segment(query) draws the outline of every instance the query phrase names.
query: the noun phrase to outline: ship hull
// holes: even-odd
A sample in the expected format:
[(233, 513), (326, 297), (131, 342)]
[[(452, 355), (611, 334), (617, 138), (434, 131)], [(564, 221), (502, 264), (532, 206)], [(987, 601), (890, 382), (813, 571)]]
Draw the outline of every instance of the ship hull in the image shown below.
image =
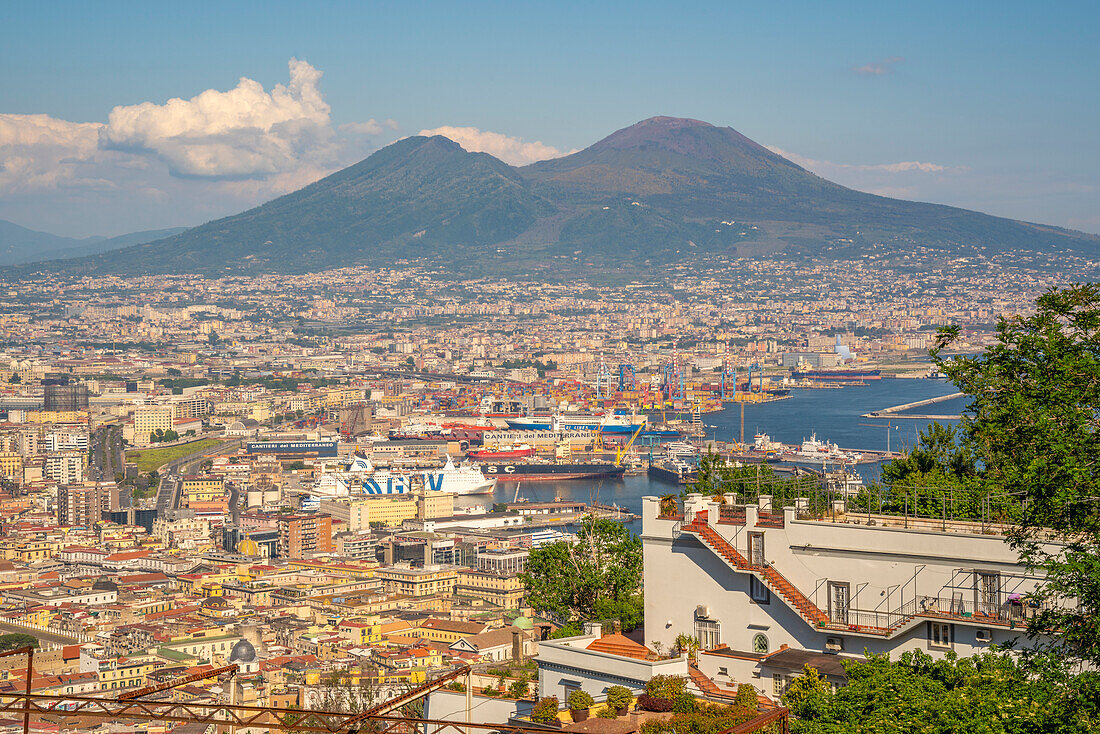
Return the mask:
[(517, 462), (478, 462), (486, 477), (494, 477), (502, 481), (557, 481), (562, 480), (616, 478), (622, 477), (625, 472), (625, 467), (617, 467), (611, 464), (528, 464)]

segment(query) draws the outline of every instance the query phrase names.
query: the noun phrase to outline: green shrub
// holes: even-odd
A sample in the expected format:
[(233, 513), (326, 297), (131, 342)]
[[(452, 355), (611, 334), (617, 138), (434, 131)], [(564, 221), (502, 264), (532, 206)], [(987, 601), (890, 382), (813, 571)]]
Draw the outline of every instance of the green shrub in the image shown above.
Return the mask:
[(596, 714), (597, 718), (606, 719), (615, 719), (618, 717), (618, 713), (616, 709), (610, 706), (604, 706), (599, 709)]
[(684, 693), (674, 699), (672, 706), (672, 712), (683, 714), (694, 712), (696, 707), (695, 701), (695, 697), (689, 693)]
[(674, 701), (686, 692), (687, 683), (685, 679), (679, 676), (661, 675), (655, 675), (646, 683), (646, 693), (650, 696), (655, 697), (666, 698)]
[(540, 723), (552, 723), (558, 720), (559, 700), (552, 696), (540, 699), (535, 705), (530, 716), (532, 721)]
[(527, 696), (530, 690), (530, 683), (525, 679), (521, 679), (513, 682), (509, 685), (508, 690), (509, 696), (513, 698), (523, 698)]
[(578, 710), (587, 709), (593, 706), (595, 702), (592, 696), (586, 692), (580, 689), (575, 689), (568, 696), (567, 704), (570, 710)]
[(629, 707), (633, 700), (633, 695), (629, 689), (623, 686), (613, 686), (608, 689), (606, 700), (607, 704), (616, 710)]
[(486, 686), (481, 690), (482, 695), (494, 697), (498, 695), (498, 691), (490, 686)]
[(743, 683), (738, 687), (734, 703), (752, 711), (758, 710), (758, 701), (757, 692), (751, 684)]

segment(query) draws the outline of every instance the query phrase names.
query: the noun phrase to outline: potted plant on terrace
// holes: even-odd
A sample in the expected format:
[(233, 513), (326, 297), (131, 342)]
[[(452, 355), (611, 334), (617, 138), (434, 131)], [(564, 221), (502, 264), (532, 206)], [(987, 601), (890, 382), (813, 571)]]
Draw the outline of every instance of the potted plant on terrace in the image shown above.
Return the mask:
[(591, 708), (595, 703), (593, 697), (586, 692), (580, 689), (575, 689), (569, 695), (567, 702), (569, 708), (574, 722), (580, 722), (585, 721), (588, 717)]
[(626, 714), (633, 699), (633, 696), (629, 689), (623, 686), (613, 686), (608, 689), (606, 701), (608, 706), (616, 712), (618, 716), (622, 716)]

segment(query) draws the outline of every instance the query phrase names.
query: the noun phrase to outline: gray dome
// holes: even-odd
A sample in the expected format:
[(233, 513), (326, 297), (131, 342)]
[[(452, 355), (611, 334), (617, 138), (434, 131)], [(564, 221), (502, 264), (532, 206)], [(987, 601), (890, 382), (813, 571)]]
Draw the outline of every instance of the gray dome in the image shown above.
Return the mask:
[(233, 645), (229, 657), (229, 663), (251, 663), (257, 661), (257, 653), (252, 643), (244, 639), (240, 639)]

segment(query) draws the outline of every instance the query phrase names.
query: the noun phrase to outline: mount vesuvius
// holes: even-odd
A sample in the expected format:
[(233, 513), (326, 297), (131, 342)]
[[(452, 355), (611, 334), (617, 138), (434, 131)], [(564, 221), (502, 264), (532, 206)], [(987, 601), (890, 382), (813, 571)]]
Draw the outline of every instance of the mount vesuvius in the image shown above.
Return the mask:
[(230, 272), (308, 272), (353, 265), (379, 266), (420, 258), (464, 269), (496, 262), (509, 267), (538, 268), (575, 259), (594, 266), (669, 262), (706, 254), (755, 255), (781, 251), (812, 254), (828, 248), (835, 253), (857, 253), (874, 246), (904, 253), (924, 246), (965, 253), (1007, 251), (1100, 253), (1100, 236), (996, 217), (953, 207), (893, 199), (859, 192), (822, 179), (731, 129), (689, 119), (655, 117), (618, 131), (578, 153), (515, 168), (487, 154), (468, 152), (446, 137), (411, 137), (395, 142), (354, 165), (248, 211), (193, 228), (169, 238), (97, 255), (39, 265), (39, 269), (77, 273), (195, 272), (215, 275)]

